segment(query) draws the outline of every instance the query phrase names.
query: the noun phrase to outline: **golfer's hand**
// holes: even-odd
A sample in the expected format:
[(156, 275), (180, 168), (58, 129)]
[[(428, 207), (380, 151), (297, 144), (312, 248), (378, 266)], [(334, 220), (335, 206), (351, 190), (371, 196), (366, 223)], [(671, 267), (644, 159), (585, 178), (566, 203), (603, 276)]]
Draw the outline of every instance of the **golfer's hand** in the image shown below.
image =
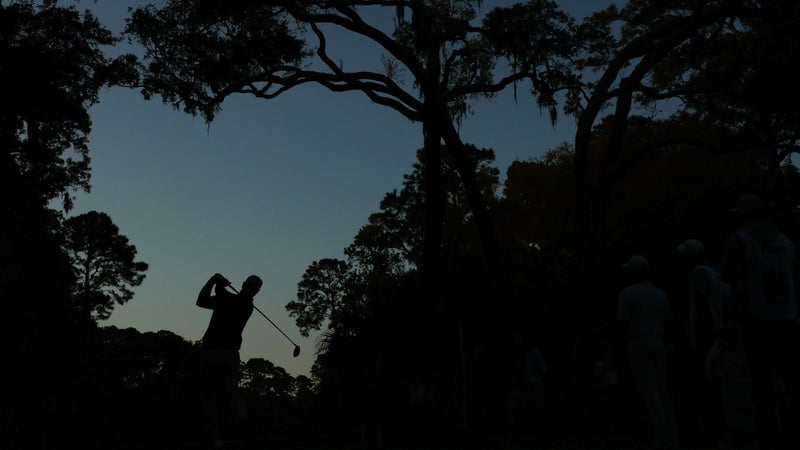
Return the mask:
[(227, 280), (222, 274), (216, 273), (212, 276), (212, 279), (213, 283), (218, 285), (225, 286), (229, 285), (231, 281)]

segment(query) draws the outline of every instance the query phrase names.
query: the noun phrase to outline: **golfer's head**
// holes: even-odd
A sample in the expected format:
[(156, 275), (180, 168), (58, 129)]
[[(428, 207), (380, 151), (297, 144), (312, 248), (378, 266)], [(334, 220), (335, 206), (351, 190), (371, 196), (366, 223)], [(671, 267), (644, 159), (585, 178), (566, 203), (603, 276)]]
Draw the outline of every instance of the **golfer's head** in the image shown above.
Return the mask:
[(251, 275), (242, 283), (241, 293), (249, 296), (253, 296), (259, 292), (261, 288), (263, 283), (260, 277), (255, 275)]

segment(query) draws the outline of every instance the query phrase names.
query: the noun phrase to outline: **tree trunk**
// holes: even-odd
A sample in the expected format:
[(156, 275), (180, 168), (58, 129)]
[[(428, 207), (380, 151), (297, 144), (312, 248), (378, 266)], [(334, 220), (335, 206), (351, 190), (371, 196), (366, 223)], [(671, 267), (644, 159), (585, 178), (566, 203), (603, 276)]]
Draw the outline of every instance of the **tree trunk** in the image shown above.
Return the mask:
[(470, 163), (464, 151), (464, 145), (448, 116), (448, 124), (445, 129), (444, 138), (448, 150), (452, 156), (458, 173), (464, 188), (476, 226), (478, 230), (485, 258), (490, 267), (499, 269), (502, 264), (500, 253), (500, 247), (490, 213), (476, 178), (475, 166)]
[(424, 121), (423, 126), (424, 143), (423, 150), (423, 175), (425, 191), (425, 211), (423, 245), (422, 266), (422, 284), (426, 292), (435, 294), (439, 291), (437, 287), (442, 275), (442, 239), (446, 194), (443, 187), (442, 172), (442, 161), (440, 135), (435, 124), (430, 121)]

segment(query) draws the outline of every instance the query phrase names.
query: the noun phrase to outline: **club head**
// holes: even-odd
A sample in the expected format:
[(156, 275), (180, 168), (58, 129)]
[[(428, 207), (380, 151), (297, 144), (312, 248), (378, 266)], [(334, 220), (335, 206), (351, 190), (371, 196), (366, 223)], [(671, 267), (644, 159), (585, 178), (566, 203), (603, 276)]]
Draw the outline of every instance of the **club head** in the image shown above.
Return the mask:
[(293, 357), (297, 357), (300, 353), (300, 348), (299, 346), (295, 346), (293, 353)]

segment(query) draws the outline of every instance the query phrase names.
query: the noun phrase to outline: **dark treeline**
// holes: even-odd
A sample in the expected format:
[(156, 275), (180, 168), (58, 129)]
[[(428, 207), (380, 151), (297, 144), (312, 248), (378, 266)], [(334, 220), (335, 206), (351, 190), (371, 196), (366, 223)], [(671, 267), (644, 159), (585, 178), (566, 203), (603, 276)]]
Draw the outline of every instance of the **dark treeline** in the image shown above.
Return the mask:
[[(675, 254), (676, 245), (688, 238), (701, 239), (714, 258), (735, 226), (729, 211), (741, 192), (756, 192), (768, 201), (770, 215), (795, 242), (800, 242), (795, 206), (800, 204), (800, 174), (790, 159), (800, 140), (800, 101), (790, 73), (798, 54), (799, 3), (790, 1), (633, 1), (597, 12), (580, 23), (559, 10), (557, 2), (534, 0), (488, 11), (479, 18), (476, 1), (380, 2), (398, 16), (393, 35), (374, 30), (360, 14), (367, 2), (291, 2), (173, 1), (133, 10), (125, 34), (143, 46), (145, 55), (108, 58), (102, 49), (119, 41), (92, 16), (53, 2), (0, 2), (0, 175), (4, 196), (0, 238), (0, 287), (6, 307), (1, 332), (6, 347), (0, 429), (5, 448), (50, 448), (70, 442), (93, 448), (201, 439), (196, 373), (197, 345), (167, 331), (152, 333), (98, 326), (143, 280), (148, 266), (108, 216), (99, 211), (68, 218), (75, 190), (90, 190), (89, 109), (105, 86), (128, 86), (212, 121), (228, 95), (247, 94), (268, 100), (306, 82), (318, 83), (334, 91), (357, 91), (423, 125), (424, 143), (399, 190), (387, 193), (339, 259), (323, 255), (301, 275), (296, 299), (286, 305), (301, 333), (323, 332), (310, 377), (294, 377), (262, 358), (243, 362), (241, 383), (249, 416), (244, 438), (259, 440), (280, 437), (354, 439), (380, 429), (383, 441), (456, 438), (553, 439), (614, 433), (633, 437), (648, 435), (616, 326), (616, 300), (623, 283), (619, 268), (631, 254), (645, 254), (652, 264), (653, 280), (667, 292), (676, 315), (669, 369), (679, 429), (685, 442), (707, 438), (687, 386), (692, 384), (687, 327), (686, 267)], [(538, 158), (511, 163), (502, 181), (492, 151), (462, 142), (458, 130), (474, 99), (512, 88), (525, 86), (554, 121), (562, 113), (578, 120), (575, 138)], [(386, 72), (347, 72), (326, 53), (325, 26), (335, 26), (371, 39), (386, 50)], [(85, 267), (110, 266), (98, 280)], [(304, 64), (317, 55), (321, 72)], [(538, 385), (529, 384), (532, 365)]]

